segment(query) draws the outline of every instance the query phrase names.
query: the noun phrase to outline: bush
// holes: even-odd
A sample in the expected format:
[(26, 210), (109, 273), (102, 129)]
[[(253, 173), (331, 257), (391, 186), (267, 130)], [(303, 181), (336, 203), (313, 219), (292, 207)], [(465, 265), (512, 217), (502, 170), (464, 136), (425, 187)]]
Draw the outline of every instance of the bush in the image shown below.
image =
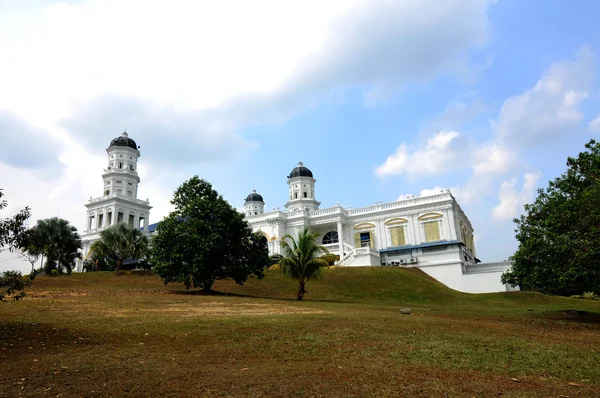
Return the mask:
[(14, 300), (18, 300), (22, 299), (26, 295), (23, 291), (26, 287), (30, 286), (37, 273), (34, 271), (31, 275), (23, 276), (20, 272), (16, 271), (5, 271), (0, 277), (0, 301), (3, 301), (5, 297), (12, 296)]
[(59, 271), (56, 269), (52, 269), (50, 273), (50, 276), (55, 276), (59, 275)]
[(592, 300), (596, 300), (599, 298), (597, 294), (593, 292), (584, 292), (581, 297), (584, 299)]

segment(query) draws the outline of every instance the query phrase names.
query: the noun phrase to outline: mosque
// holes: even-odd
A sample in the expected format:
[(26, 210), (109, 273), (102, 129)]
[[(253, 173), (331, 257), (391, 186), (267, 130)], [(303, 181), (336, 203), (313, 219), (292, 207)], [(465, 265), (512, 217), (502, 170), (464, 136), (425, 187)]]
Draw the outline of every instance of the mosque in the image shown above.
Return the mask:
[[(510, 262), (482, 263), (476, 257), (473, 227), (458, 203), (448, 190), (432, 195), (408, 198), (388, 203), (377, 203), (368, 207), (352, 209), (339, 206), (321, 209), (315, 190), (316, 180), (311, 170), (301, 162), (287, 175), (288, 199), (284, 210), (264, 211), (266, 201), (255, 190), (246, 197), (244, 211), (247, 221), (254, 231), (263, 234), (270, 255), (281, 253), (281, 238), (287, 234), (294, 236), (305, 227), (319, 234), (318, 242), (339, 257), (338, 266), (394, 266), (418, 268), (454, 290), (471, 293), (499, 292), (515, 289), (500, 282), (500, 275), (511, 266)], [(84, 259), (88, 254), (91, 243), (98, 238), (100, 230), (116, 223), (126, 222), (152, 234), (157, 224), (148, 225), (150, 209), (149, 201), (137, 199), (137, 189), (140, 179), (137, 173), (137, 163), (140, 153), (136, 142), (125, 133), (112, 140), (107, 150), (107, 167), (102, 175), (104, 183), (102, 196), (87, 201), (86, 229), (82, 237), (84, 245)]]

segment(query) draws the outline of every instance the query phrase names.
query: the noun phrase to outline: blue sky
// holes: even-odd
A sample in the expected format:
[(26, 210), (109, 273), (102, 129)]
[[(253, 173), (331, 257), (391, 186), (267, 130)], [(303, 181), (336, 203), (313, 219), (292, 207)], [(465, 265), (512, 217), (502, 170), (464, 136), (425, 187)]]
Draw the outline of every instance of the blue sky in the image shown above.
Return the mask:
[[(340, 204), (354, 208), (450, 188), (475, 227), (477, 256), (484, 261), (506, 260), (516, 248), (513, 219), (547, 182), (564, 171), (566, 156), (575, 156), (589, 139), (600, 137), (600, 99), (597, 75), (600, 38), (596, 21), (600, 6), (596, 1), (449, 0), (442, 3), (408, 1), (254, 2), (251, 7), (243, 2), (152, 2), (132, 1), (21, 2), (0, 1), (0, 53), (11, 61), (0, 66), (0, 133), (5, 144), (0, 149), (0, 184), (11, 204), (2, 217), (26, 205), (32, 206), (32, 220), (59, 215), (83, 229), (86, 198), (100, 195), (106, 145), (125, 128), (141, 147), (139, 197), (151, 199), (151, 223), (169, 213), (172, 190), (195, 173), (210, 181), (235, 207), (242, 207), (244, 197), (254, 188), (264, 196), (267, 210), (284, 205), (287, 194), (286, 175), (301, 159), (317, 178), (316, 195), (324, 207)], [(0, 270), (27, 267), (4, 252), (0, 258)]]

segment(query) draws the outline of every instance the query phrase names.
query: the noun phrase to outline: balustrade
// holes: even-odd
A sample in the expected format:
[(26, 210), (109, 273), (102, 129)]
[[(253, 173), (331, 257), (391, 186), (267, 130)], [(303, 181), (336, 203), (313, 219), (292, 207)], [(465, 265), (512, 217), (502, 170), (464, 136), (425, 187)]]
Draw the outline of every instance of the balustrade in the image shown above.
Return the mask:
[(141, 204), (148, 205), (150, 201), (146, 201), (139, 199), (135, 199), (131, 197), (122, 194), (114, 193), (112, 194), (100, 197), (90, 199), (87, 203), (94, 203), (98, 202), (112, 198), (123, 198), (136, 203)]

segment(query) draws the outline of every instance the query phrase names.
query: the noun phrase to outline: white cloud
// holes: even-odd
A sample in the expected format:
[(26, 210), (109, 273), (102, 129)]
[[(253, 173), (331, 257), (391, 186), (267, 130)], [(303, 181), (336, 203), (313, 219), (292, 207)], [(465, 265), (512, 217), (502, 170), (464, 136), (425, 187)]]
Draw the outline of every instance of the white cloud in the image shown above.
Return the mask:
[(594, 62), (592, 52), (584, 46), (577, 54), (574, 60), (566, 61), (554, 64), (532, 88), (519, 95), (509, 98), (504, 102), (497, 119), (492, 124), (493, 128), (499, 139), (520, 146), (544, 145), (560, 138), (566, 138), (575, 133), (583, 118), (583, 114), (578, 107), (588, 97), (594, 73)]
[(492, 186), (496, 180), (511, 171), (522, 167), (523, 163), (519, 158), (516, 152), (498, 142), (493, 142), (475, 149), (473, 155), (470, 159), (472, 172), (471, 176), (465, 184), (451, 188), (453, 195), (463, 204), (471, 203), (480, 200), (489, 194)]
[(499, 204), (492, 209), (492, 216), (496, 219), (501, 220), (512, 219), (516, 217), (523, 208), (523, 205), (527, 203), (531, 203), (534, 199), (536, 184), (541, 176), (540, 172), (535, 173), (528, 173), (523, 176), (523, 183), (520, 191), (517, 190), (517, 182), (516, 177), (502, 183), (498, 192)]
[(380, 177), (392, 175), (400, 175), (405, 174), (411, 177), (421, 175), (432, 175), (442, 173), (459, 166), (459, 162), (461, 150), (461, 146), (459, 142), (460, 133), (450, 131), (446, 132), (442, 131), (428, 138), (426, 145), (411, 151), (406, 143), (402, 143), (397, 149), (395, 153), (389, 156), (384, 163), (375, 169), (375, 174)]
[(425, 189), (421, 190), (420, 195), (421, 196), (429, 196), (438, 194), (447, 191), (447, 188), (443, 188), (438, 186), (433, 187), (435, 188), (429, 189)]
[[(563, 139), (577, 133), (583, 119), (583, 114), (579, 108), (582, 102), (588, 97), (593, 77), (593, 56), (590, 50), (584, 47), (576, 55), (575, 60), (554, 63), (534, 86), (521, 94), (507, 99), (502, 106), (496, 119), (490, 123), (495, 138), (486, 144), (472, 147), (473, 155), (469, 159), (472, 170), (471, 176), (467, 182), (451, 189), (454, 195), (461, 203), (475, 202), (490, 193), (490, 189), (498, 179), (516, 170), (526, 169), (527, 165), (521, 158), (521, 151), (532, 145), (541, 146)], [(514, 207), (511, 201), (516, 195), (507, 195), (505, 199), (494, 213), (500, 217), (504, 214), (512, 214)], [(505, 181), (503, 185), (504, 192), (508, 192), (511, 181)], [(597, 123), (600, 130), (600, 117), (598, 123), (594, 120), (589, 125), (591, 131)]]
[(589, 122), (588, 125), (588, 130), (593, 133), (600, 133), (600, 117), (597, 117)]

